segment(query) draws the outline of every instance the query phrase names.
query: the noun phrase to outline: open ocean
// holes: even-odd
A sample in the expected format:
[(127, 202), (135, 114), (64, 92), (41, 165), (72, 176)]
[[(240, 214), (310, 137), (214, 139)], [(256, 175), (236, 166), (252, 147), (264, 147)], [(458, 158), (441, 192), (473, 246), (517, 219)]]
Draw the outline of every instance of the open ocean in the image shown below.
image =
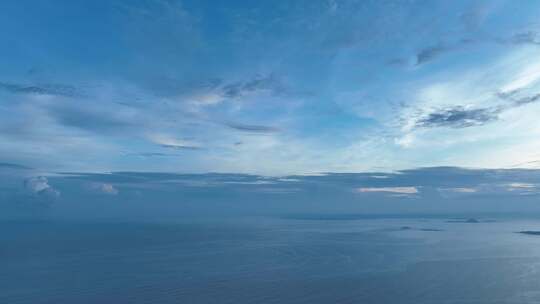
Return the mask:
[(325, 217), (295, 216), (279, 218), (268, 217), (158, 222), (27, 220), (0, 222), (0, 303), (14, 304), (61, 303), (348, 303), (540, 303), (540, 236), (518, 234), (523, 230), (540, 230), (540, 220), (479, 218), (477, 223), (449, 217), (413, 218)]

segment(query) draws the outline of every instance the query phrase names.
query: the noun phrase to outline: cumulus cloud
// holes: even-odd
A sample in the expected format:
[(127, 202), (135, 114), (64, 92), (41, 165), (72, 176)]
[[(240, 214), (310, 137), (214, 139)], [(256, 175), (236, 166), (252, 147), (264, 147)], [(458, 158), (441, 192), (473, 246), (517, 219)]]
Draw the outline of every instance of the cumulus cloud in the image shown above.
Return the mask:
[(49, 185), (47, 177), (42, 176), (34, 177), (29, 178), (24, 181), (24, 189), (30, 194), (41, 198), (50, 199), (55, 199), (60, 196), (60, 192)]
[(112, 195), (117, 195), (119, 192), (119, 190), (113, 185), (109, 183), (92, 183), (90, 187), (91, 187), (92, 190), (94, 190), (99, 193), (103, 194)]

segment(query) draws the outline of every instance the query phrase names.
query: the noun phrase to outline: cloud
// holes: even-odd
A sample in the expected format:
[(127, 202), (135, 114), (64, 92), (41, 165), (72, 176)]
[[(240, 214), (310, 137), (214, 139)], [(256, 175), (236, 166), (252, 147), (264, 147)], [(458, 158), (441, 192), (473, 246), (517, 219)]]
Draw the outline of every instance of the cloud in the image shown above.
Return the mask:
[(40, 176), (38, 177), (33, 177), (26, 180), (25, 180), (24, 184), (25, 188), (26, 189), (31, 192), (36, 193), (40, 192), (49, 188), (48, 181), (46, 177)]
[(516, 33), (507, 38), (498, 39), (498, 41), (502, 43), (513, 44), (527, 44), (540, 45), (540, 35), (535, 31), (531, 30), (527, 31)]
[(458, 128), (464, 128), (483, 125), (498, 119), (498, 113), (501, 111), (497, 108), (484, 108), (470, 109), (460, 106), (457, 106), (438, 110), (416, 120), (416, 127), (427, 128), (443, 127)]
[(535, 189), (537, 186), (534, 184), (528, 183), (524, 183), (515, 182), (508, 184), (508, 190), (514, 190), (531, 189)]
[(176, 144), (162, 144), (161, 147), (170, 149), (179, 150), (198, 150), (202, 149), (201, 147), (197, 146), (186, 145)]
[(520, 195), (535, 195), (540, 194), (540, 186), (537, 184), (522, 182), (511, 182), (506, 185), (506, 191), (516, 193)]
[(535, 95), (523, 97), (518, 99), (514, 101), (516, 106), (519, 106), (528, 104), (536, 102), (540, 100), (540, 94), (535, 94)]
[(362, 193), (370, 193), (374, 192), (376, 193), (380, 192), (385, 193), (406, 194), (416, 194), (419, 192), (417, 188), (418, 187), (413, 187), (407, 186), (409, 187), (371, 187), (359, 188), (355, 189), (355, 192)]
[(540, 160), (530, 160), (532, 161), (521, 162), (514, 164), (510, 167), (519, 168), (536, 168), (536, 169), (540, 168)]
[(60, 192), (55, 189), (49, 185), (47, 177), (42, 176), (32, 177), (24, 180), (24, 189), (30, 194), (41, 198), (50, 199), (55, 199), (60, 196)]
[(274, 95), (278, 95), (286, 92), (287, 90), (283, 83), (274, 75), (270, 74), (271, 75), (256, 75), (253, 79), (243, 82), (237, 82), (228, 84), (221, 87), (221, 95), (227, 98), (238, 98), (254, 92), (261, 91), (267, 91)]
[(519, 96), (522, 90), (521, 89), (517, 89), (509, 92), (499, 92), (495, 95), (500, 98), (511, 102), (511, 104), (507, 106), (508, 108), (517, 107), (533, 103), (540, 101), (540, 93), (535, 94), (528, 96)]
[(441, 55), (446, 52), (449, 52), (453, 48), (444, 46), (440, 45), (442, 46), (435, 46), (426, 48), (419, 51), (416, 55), (416, 65), (420, 65), (430, 61)]
[(99, 193), (110, 195), (117, 195), (119, 192), (119, 190), (113, 185), (109, 183), (93, 183), (92, 185), (91, 183), (91, 188)]
[(257, 125), (242, 124), (240, 123), (226, 122), (225, 124), (226, 126), (235, 130), (247, 132), (260, 133), (275, 133), (280, 131), (278, 128), (269, 126)]
[(458, 187), (456, 188), (439, 188), (440, 191), (447, 191), (457, 193), (475, 193), (479, 190), (475, 188), (465, 187)]
[(450, 187), (446, 188), (442, 187), (444, 188), (437, 188), (437, 190), (443, 198), (457, 198), (461, 197), (465, 195), (469, 195), (476, 194), (480, 192), (480, 189), (479, 189), (475, 187)]
[(0, 82), (0, 89), (15, 94), (43, 95), (57, 96), (66, 97), (79, 97), (83, 95), (76, 87), (69, 85), (54, 84), (32, 85), (26, 85), (10, 83)]
[(7, 169), (11, 169), (26, 170), (30, 170), (33, 169), (22, 165), (9, 163), (4, 163), (0, 162), (0, 169), (4, 168)]
[(177, 150), (198, 150), (202, 149), (201, 145), (197, 143), (190, 140), (180, 139), (175, 138), (167, 135), (159, 134), (153, 134), (148, 136), (149, 140), (155, 143), (164, 148), (172, 149)]
[[(463, 38), (452, 44), (448, 45), (439, 45), (427, 47), (419, 50), (415, 56), (417, 66), (431, 61), (447, 53), (460, 50), (469, 45), (481, 42), (487, 42), (505, 44), (521, 45), (524, 44), (540, 45), (540, 35), (534, 31), (527, 31), (525, 32), (518, 33), (506, 38), (496, 38), (498, 39), (487, 41), (480, 39), (480, 40), (468, 38)], [(389, 64), (394, 65), (402, 65), (405, 61), (401, 58), (397, 58), (389, 61)]]
[(510, 70), (511, 74), (509, 75), (503, 75), (509, 78), (506, 84), (500, 88), (500, 92), (504, 94), (510, 94), (515, 93), (528, 88), (536, 84), (540, 81), (540, 61), (537, 57), (533, 57), (533, 55), (528, 55), (530, 56), (513, 59), (515, 60), (519, 60), (517, 64), (520, 68), (519, 70)]
[(147, 158), (154, 157), (163, 157), (176, 156), (180, 156), (175, 154), (171, 154), (156, 152), (135, 152), (133, 153), (126, 153), (123, 155), (128, 156), (132, 156), (149, 157)]
[(134, 122), (126, 117), (123, 117), (122, 114), (126, 114), (126, 111), (122, 112), (116, 112), (111, 109), (105, 110), (102, 108), (93, 108), (83, 104), (56, 104), (47, 107), (48, 112), (62, 125), (99, 133), (102, 134), (110, 134), (110, 132), (131, 131), (138, 126)]
[[(461, 50), (466, 47), (473, 44), (478, 43), (478, 40), (473, 39), (469, 38), (461, 38), (455, 42), (447, 45), (441, 44), (424, 48), (419, 50), (416, 54), (415, 58), (416, 60), (416, 65), (420, 65), (431, 61), (447, 53)], [(399, 58), (389, 62), (394, 64), (399, 63)]]

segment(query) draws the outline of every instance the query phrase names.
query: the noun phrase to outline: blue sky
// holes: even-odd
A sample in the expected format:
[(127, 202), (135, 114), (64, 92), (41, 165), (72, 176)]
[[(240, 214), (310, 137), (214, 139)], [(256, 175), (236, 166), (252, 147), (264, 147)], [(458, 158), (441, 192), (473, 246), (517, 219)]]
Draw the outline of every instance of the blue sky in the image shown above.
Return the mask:
[[(473, 172), (496, 172), (500, 169), (517, 170), (526, 176), (540, 166), (540, 5), (537, 1), (265, 1), (188, 1), (156, 0), (134, 1), (106, 0), (41, 1), (7, 0), (0, 3), (0, 25), (3, 45), (0, 49), (0, 158), (6, 181), (12, 175), (20, 178), (19, 191), (54, 199), (67, 192), (52, 185), (69, 181), (63, 174), (95, 174), (96, 182), (78, 178), (81, 187), (117, 196), (123, 193), (116, 181), (107, 181), (110, 172), (164, 172), (183, 174), (230, 173), (258, 177), (311, 176), (316, 173), (338, 173), (395, 174), (432, 167), (474, 168)], [(369, 183), (346, 186), (357, 195), (393, 194), (418, 197), (424, 186), (416, 177), (405, 182), (374, 186)], [(535, 193), (538, 181), (523, 181), (522, 175), (511, 175), (515, 180), (507, 179), (489, 187), (528, 189), (527, 196)], [(452, 189), (446, 192), (472, 195), (488, 188), (474, 184), (457, 186), (439, 185), (433, 189)]]
[(540, 64), (539, 3), (532, 1), (292, 1), (257, 3), (250, 1), (89, 1), (48, 1), (3, 1), (0, 16), (4, 46), (0, 51), (0, 157), (5, 161), (49, 170), (105, 172), (110, 171), (227, 172), (271, 175), (328, 172), (386, 171), (444, 165), (484, 168), (536, 167), (539, 158), (540, 112)]

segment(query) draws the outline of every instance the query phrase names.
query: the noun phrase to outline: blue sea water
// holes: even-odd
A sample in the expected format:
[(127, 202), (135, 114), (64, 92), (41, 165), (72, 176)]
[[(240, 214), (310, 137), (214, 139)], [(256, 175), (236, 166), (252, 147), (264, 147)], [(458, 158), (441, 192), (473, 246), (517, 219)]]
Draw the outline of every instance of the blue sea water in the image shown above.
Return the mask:
[(519, 219), (481, 220), (477, 223), (445, 218), (405, 218), (303, 217), (278, 218), (264, 217), (159, 222), (26, 220), (0, 222), (0, 303), (310, 303), (540, 303), (540, 237), (515, 233), (524, 230), (540, 230), (540, 221)]

